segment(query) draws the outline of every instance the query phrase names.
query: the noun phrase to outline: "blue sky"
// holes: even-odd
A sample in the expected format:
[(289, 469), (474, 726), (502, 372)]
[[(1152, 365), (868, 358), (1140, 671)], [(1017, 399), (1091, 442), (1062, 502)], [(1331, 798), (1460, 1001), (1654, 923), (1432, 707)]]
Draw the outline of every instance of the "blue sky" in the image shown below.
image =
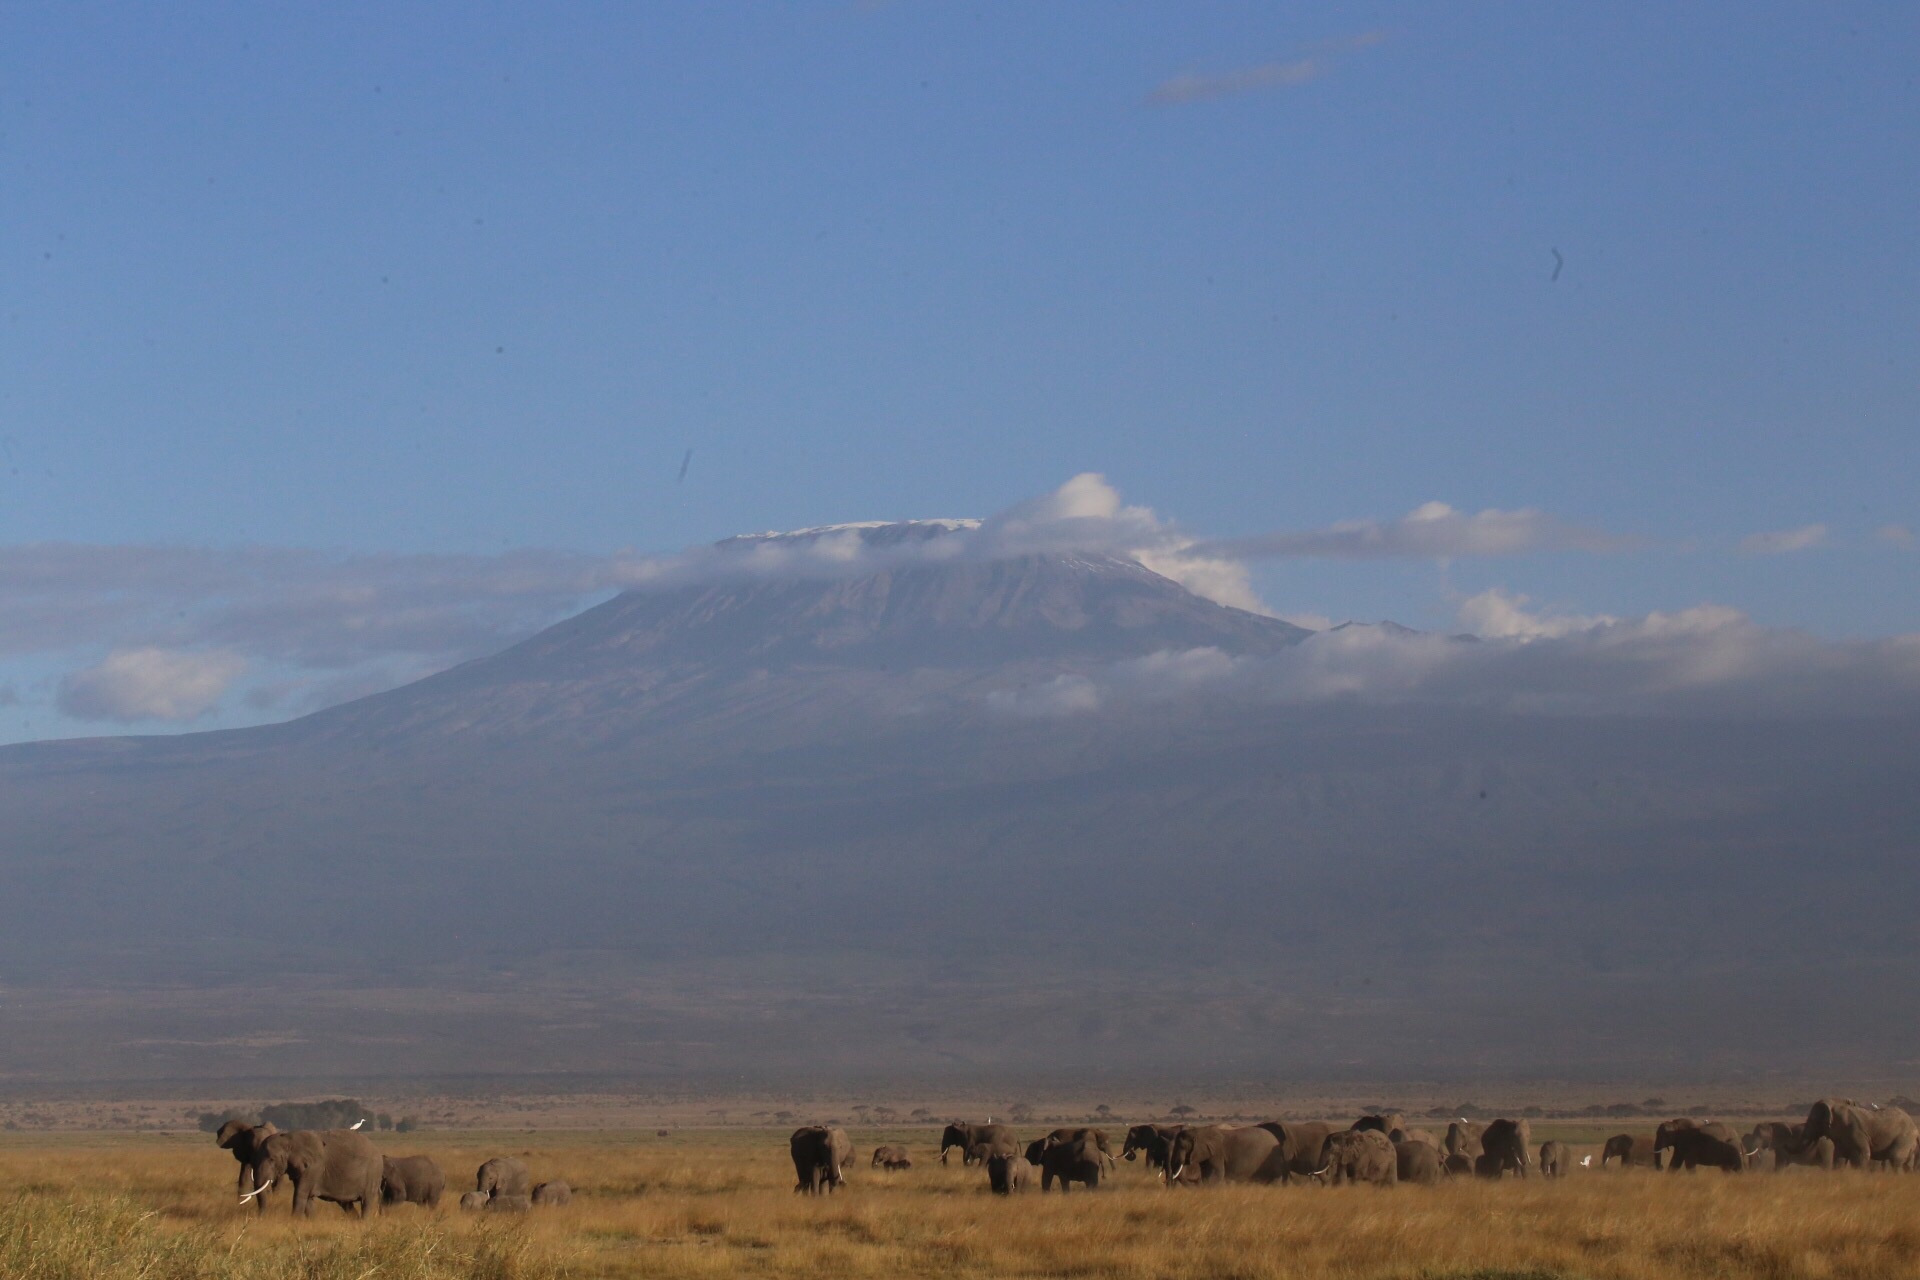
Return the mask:
[[(1090, 471), (1198, 535), (1232, 538), (1397, 517), (1435, 500), (1465, 511), (1529, 509), (1634, 540), (1629, 550), (1253, 561), (1252, 586), (1279, 613), (1453, 626), (1459, 602), (1495, 587), (1564, 611), (1627, 616), (1712, 602), (1837, 639), (1917, 631), (1920, 406), (1920, 10), (1901, 4), (1665, 6), (1138, 4), (969, 5), (899, 1), (778, 6), (37, 6), (0, 20), (0, 548), (295, 548), (371, 557), (670, 551), (737, 532), (849, 519), (991, 514)], [(107, 589), (77, 576), (67, 625), (0, 643), (0, 738), (246, 723), (305, 706), (260, 691), (297, 681), (348, 692), (441, 665), (467, 650), (251, 655), (199, 712), (106, 723), (61, 712), (61, 681), (126, 647), (247, 648), (231, 636), (151, 635), (87, 619)], [(560, 605), (545, 597), (496, 627), (502, 637)]]

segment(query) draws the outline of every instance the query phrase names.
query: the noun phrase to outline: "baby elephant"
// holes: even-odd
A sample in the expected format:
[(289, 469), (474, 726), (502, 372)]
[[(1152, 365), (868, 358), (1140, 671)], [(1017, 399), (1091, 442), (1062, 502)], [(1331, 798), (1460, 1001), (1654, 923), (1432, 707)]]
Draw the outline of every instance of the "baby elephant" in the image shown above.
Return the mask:
[(1543, 1176), (1550, 1179), (1563, 1177), (1570, 1173), (1573, 1166), (1572, 1151), (1566, 1144), (1554, 1140), (1545, 1142), (1540, 1148), (1539, 1157), (1540, 1166)]
[(881, 1145), (874, 1150), (870, 1167), (880, 1167), (888, 1171), (896, 1171), (912, 1168), (912, 1163), (908, 1150), (904, 1147), (896, 1145)]
[(1031, 1167), (1023, 1157), (1002, 1151), (998, 1151), (986, 1156), (985, 1160), (990, 1190), (996, 1194), (1004, 1195), (1026, 1190), (1030, 1183), (1030, 1173)]
[(532, 1190), (530, 1198), (532, 1205), (551, 1207), (565, 1206), (571, 1203), (571, 1190), (569, 1184), (559, 1179), (538, 1184)]
[(490, 1198), (484, 1193), (477, 1191), (469, 1191), (462, 1195), (459, 1202), (459, 1208), (464, 1211), (481, 1211), (487, 1208)]

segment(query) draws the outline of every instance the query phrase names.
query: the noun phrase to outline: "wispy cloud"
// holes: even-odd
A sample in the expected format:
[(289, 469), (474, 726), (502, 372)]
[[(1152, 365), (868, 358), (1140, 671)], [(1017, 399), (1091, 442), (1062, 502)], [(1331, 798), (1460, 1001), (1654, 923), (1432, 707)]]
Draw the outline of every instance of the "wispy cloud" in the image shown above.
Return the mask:
[(1890, 523), (1881, 526), (1875, 533), (1876, 540), (1901, 549), (1912, 549), (1917, 545), (1916, 534), (1909, 527), (1896, 523)]
[(1757, 555), (1787, 554), (1824, 546), (1830, 539), (1827, 525), (1816, 523), (1792, 529), (1754, 533), (1742, 539), (1739, 545), (1743, 553)]
[(1492, 618), (1497, 634), (1481, 638), (1438, 635), (1384, 626), (1346, 626), (1318, 633), (1277, 656), (1237, 657), (1212, 648), (1163, 653), (988, 696), (987, 706), (1004, 714), (1043, 717), (1086, 715), (1179, 698), (1222, 699), (1238, 705), (1339, 703), (1453, 705), (1505, 711), (1569, 715), (1707, 715), (1734, 719), (1795, 714), (1871, 716), (1920, 713), (1920, 635), (1865, 642), (1829, 642), (1801, 632), (1761, 626), (1734, 609), (1711, 605), (1629, 619), (1560, 619), (1515, 613), (1517, 597), (1507, 597), (1501, 611), (1467, 610), (1468, 615)]
[(1633, 539), (1567, 523), (1537, 509), (1459, 511), (1443, 502), (1429, 502), (1398, 519), (1348, 521), (1317, 529), (1278, 532), (1198, 544), (1195, 551), (1236, 559), (1265, 557), (1363, 560), (1391, 558), (1442, 559), (1515, 555), (1548, 551), (1612, 552), (1637, 545)]
[(1340, 57), (1380, 43), (1388, 37), (1386, 32), (1374, 31), (1335, 41), (1323, 42), (1297, 57), (1213, 73), (1189, 72), (1174, 76), (1161, 83), (1148, 95), (1147, 102), (1157, 106), (1179, 105), (1241, 94), (1302, 85), (1323, 77)]

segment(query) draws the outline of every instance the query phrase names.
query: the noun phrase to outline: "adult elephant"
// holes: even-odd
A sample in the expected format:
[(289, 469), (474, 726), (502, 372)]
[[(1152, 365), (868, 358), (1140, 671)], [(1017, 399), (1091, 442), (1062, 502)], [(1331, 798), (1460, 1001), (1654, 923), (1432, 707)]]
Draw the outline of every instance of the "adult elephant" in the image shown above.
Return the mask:
[(527, 1165), (515, 1157), (495, 1157), (483, 1162), (476, 1171), (475, 1190), (491, 1199), (497, 1196), (530, 1196), (531, 1178)]
[(384, 1159), (365, 1135), (348, 1129), (317, 1131), (295, 1131), (272, 1134), (259, 1143), (251, 1168), (255, 1190), (242, 1198), (242, 1202), (263, 1195), (283, 1177), (293, 1188), (291, 1212), (300, 1216), (311, 1216), (314, 1199), (328, 1200), (351, 1210), (357, 1208), (362, 1218), (380, 1214)]
[(1399, 1182), (1420, 1185), (1435, 1185), (1441, 1181), (1444, 1173), (1441, 1155), (1437, 1147), (1428, 1142), (1409, 1139), (1394, 1144), (1397, 1178)]
[(1324, 1156), (1326, 1144), (1332, 1135), (1342, 1131), (1336, 1125), (1324, 1122), (1267, 1121), (1257, 1126), (1274, 1136), (1278, 1144), (1282, 1179), (1311, 1176), (1325, 1164)]
[(1178, 1125), (1136, 1124), (1127, 1129), (1121, 1159), (1132, 1161), (1138, 1156), (1143, 1157), (1148, 1168), (1164, 1170), (1171, 1139), (1183, 1127)]
[(1216, 1125), (1184, 1128), (1171, 1140), (1168, 1157), (1168, 1187), (1180, 1181), (1189, 1170), (1197, 1170), (1200, 1184), (1227, 1181), (1273, 1182), (1287, 1175), (1279, 1140), (1264, 1126), (1231, 1129)]
[(436, 1162), (424, 1154), (404, 1157), (383, 1159), (381, 1198), (383, 1206), (415, 1204), (428, 1208), (437, 1208), (445, 1188), (445, 1178)]
[(816, 1195), (833, 1192), (845, 1184), (845, 1171), (853, 1161), (853, 1146), (844, 1130), (836, 1126), (816, 1126), (798, 1128), (790, 1137), (790, 1151), (797, 1178), (796, 1191)]
[(1003, 1151), (1009, 1154), (1018, 1154), (1019, 1148), (1018, 1140), (1009, 1126), (994, 1123), (976, 1124), (956, 1121), (948, 1124), (943, 1132), (940, 1150), (941, 1163), (946, 1163), (949, 1151), (954, 1148), (960, 1149), (965, 1164), (975, 1163), (975, 1149), (983, 1147), (990, 1153)]
[(1091, 1137), (1097, 1147), (1107, 1167), (1114, 1168), (1115, 1162), (1107, 1136), (1102, 1129), (1090, 1127), (1061, 1127), (1054, 1130), (1043, 1137), (1042, 1141), (1061, 1143), (1073, 1141), (1083, 1136)]
[(913, 1166), (910, 1154), (905, 1146), (893, 1145), (883, 1145), (875, 1148), (869, 1167), (879, 1167), (887, 1171), (895, 1171), (909, 1169)]
[[(253, 1124), (236, 1119), (224, 1122), (215, 1135), (217, 1145), (231, 1152), (240, 1165), (235, 1193), (245, 1198), (254, 1190), (252, 1166), (261, 1144), (269, 1137), (281, 1131), (271, 1123)], [(267, 1197), (263, 1194), (252, 1198), (258, 1212), (264, 1214), (267, 1207)]]
[(1105, 1165), (1110, 1157), (1100, 1149), (1089, 1131), (1082, 1130), (1077, 1135), (1058, 1140), (1051, 1134), (1028, 1145), (1025, 1154), (1026, 1163), (1040, 1170), (1041, 1190), (1047, 1193), (1057, 1181), (1063, 1195), (1069, 1191), (1071, 1183), (1078, 1182), (1091, 1191), (1098, 1188)]
[(1336, 1186), (1349, 1182), (1365, 1183), (1380, 1186), (1391, 1186), (1398, 1180), (1398, 1162), (1393, 1145), (1382, 1130), (1344, 1130), (1329, 1136), (1323, 1150), (1324, 1166), (1313, 1174)]
[(1571, 1172), (1573, 1165), (1572, 1151), (1567, 1145), (1556, 1140), (1550, 1140), (1542, 1144), (1539, 1150), (1539, 1166), (1542, 1176), (1548, 1179), (1556, 1179), (1566, 1176)]
[(1532, 1167), (1530, 1122), (1524, 1118), (1516, 1119), (1501, 1118), (1490, 1121), (1480, 1135), (1482, 1153), (1497, 1158), (1502, 1172), (1513, 1172), (1523, 1179), (1530, 1175)]
[(1760, 1153), (1771, 1154), (1773, 1172), (1781, 1172), (1789, 1166), (1813, 1167), (1829, 1171), (1834, 1167), (1835, 1149), (1831, 1138), (1823, 1136), (1811, 1142), (1807, 1140), (1805, 1123), (1761, 1122), (1748, 1134), (1744, 1143), (1750, 1163)]
[(1600, 1164), (1604, 1170), (1609, 1161), (1618, 1160), (1621, 1168), (1634, 1167), (1658, 1168), (1660, 1164), (1660, 1154), (1655, 1147), (1655, 1141), (1652, 1136), (1621, 1133), (1608, 1138), (1603, 1146)]
[(1717, 1122), (1703, 1122), (1690, 1118), (1677, 1118), (1662, 1123), (1655, 1132), (1655, 1151), (1667, 1153), (1667, 1167), (1669, 1171), (1702, 1167), (1718, 1168), (1727, 1173), (1743, 1172), (1746, 1166), (1745, 1151), (1737, 1134), (1727, 1125)]
[(1844, 1099), (1826, 1098), (1813, 1104), (1804, 1127), (1804, 1142), (1813, 1143), (1824, 1137), (1833, 1142), (1835, 1162), (1866, 1170), (1878, 1162), (1891, 1169), (1903, 1169), (1912, 1161), (1920, 1136), (1910, 1115), (1898, 1107), (1867, 1108)]

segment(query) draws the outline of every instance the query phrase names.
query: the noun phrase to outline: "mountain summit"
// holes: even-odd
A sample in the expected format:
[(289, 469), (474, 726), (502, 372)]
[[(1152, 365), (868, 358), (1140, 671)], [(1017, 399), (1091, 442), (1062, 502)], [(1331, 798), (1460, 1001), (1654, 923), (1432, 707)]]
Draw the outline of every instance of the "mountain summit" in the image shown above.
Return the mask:
[[(910, 697), (923, 717), (962, 710), (993, 689), (1085, 671), (1162, 652), (1212, 648), (1237, 656), (1272, 655), (1311, 634), (1292, 624), (1207, 601), (1127, 557), (1095, 552), (1042, 552), (988, 560), (965, 555), (886, 562), (886, 552), (924, 547), (978, 527), (974, 521), (913, 521), (832, 526), (778, 534), (742, 535), (716, 545), (725, 555), (713, 580), (628, 591), (497, 655), (311, 718), (314, 733), (420, 731), (430, 722), (462, 734), (498, 734), (561, 718), (575, 735), (592, 722), (603, 732), (637, 736), (683, 722), (692, 695), (708, 699), (711, 714), (738, 714), (743, 696), (766, 713), (801, 703), (821, 715), (818, 694), (826, 688), (854, 704)], [(833, 539), (857, 544), (857, 553), (880, 553), (877, 568), (853, 556), (769, 568), (754, 558), (763, 549), (811, 548)]]

